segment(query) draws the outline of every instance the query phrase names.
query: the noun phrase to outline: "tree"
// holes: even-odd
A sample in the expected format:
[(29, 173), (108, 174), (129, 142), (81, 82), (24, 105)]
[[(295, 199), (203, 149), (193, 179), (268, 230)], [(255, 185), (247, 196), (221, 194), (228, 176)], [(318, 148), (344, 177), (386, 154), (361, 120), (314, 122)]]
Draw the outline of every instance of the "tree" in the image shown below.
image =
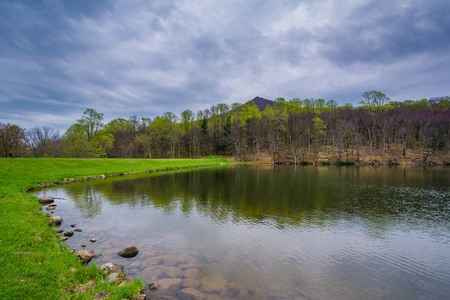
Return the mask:
[(388, 103), (391, 99), (388, 97), (383, 93), (379, 91), (369, 91), (371, 92), (366, 92), (361, 95), (365, 99), (359, 103), (370, 108), (376, 108), (376, 109), (381, 107)]
[(95, 110), (89, 108), (84, 111), (83, 116), (78, 122), (86, 132), (87, 138), (89, 142), (92, 140), (96, 132), (97, 131), (103, 128), (103, 113), (99, 113)]
[(0, 123), (0, 153), (2, 153), (2, 156), (6, 158), (9, 157), (19, 157), (24, 155), (25, 151), (25, 130), (18, 126), (17, 125)]
[(112, 148), (114, 140), (113, 134), (102, 129), (104, 125), (102, 122), (103, 118), (103, 114), (99, 113), (92, 109), (86, 109), (82, 117), (67, 130), (63, 137), (63, 143), (65, 147), (64, 152), (65, 156), (74, 157), (105, 157), (108, 150)]
[(42, 157), (60, 157), (60, 141), (61, 139), (59, 133), (53, 129), (48, 127), (44, 127), (40, 128), (39, 127), (35, 127), (30, 130), (26, 130), (26, 140), (29, 147), (32, 152), (33, 156), (37, 158)]

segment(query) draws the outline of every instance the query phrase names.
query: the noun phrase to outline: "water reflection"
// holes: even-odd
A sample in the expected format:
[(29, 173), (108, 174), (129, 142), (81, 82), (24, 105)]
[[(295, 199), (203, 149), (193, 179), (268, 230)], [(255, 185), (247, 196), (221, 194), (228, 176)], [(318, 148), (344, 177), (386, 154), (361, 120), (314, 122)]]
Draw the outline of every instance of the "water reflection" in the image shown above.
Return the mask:
[[(63, 218), (84, 227), (83, 233), (67, 240), (71, 246), (77, 248), (93, 235), (99, 241), (90, 247), (104, 254), (96, 263), (114, 261), (124, 264), (128, 273), (151, 281), (172, 276), (182, 278), (185, 271), (193, 266), (203, 274), (220, 274), (229, 282), (244, 284), (249, 291), (249, 297), (274, 299), (302, 297), (311, 298), (441, 298), (449, 295), (450, 269), (449, 172), (445, 169), (404, 168), (308, 167), (299, 168), (235, 166), (123, 178), (113, 178), (101, 181), (75, 184), (40, 192), (48, 196), (64, 197), (72, 201), (59, 201), (58, 208)], [(132, 260), (118, 258), (114, 253), (131, 244), (138, 246), (142, 252)]]

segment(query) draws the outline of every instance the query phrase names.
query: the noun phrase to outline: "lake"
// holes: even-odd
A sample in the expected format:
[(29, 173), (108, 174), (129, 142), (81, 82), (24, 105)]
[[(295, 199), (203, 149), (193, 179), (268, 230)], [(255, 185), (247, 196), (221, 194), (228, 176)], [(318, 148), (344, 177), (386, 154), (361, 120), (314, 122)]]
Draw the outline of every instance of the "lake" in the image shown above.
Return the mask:
[[(184, 280), (169, 291), (158, 291), (173, 297), (184, 286), (196, 287), (211, 299), (221, 299), (225, 296), (248, 299), (450, 299), (450, 169), (443, 167), (281, 167), (239, 165), (140, 175), (69, 184), (65, 186), (42, 190), (33, 195), (56, 197), (54, 214), (63, 217), (62, 229), (73, 230), (70, 223), (83, 230), (64, 242), (71, 248), (78, 250), (84, 245), (102, 255), (92, 262), (99, 265), (110, 261), (124, 265), (126, 275), (142, 278), (145, 283), (172, 277)], [(115, 254), (129, 245), (139, 247), (140, 253), (134, 258), (122, 258)], [(90, 243), (89, 238), (97, 238), (97, 243)]]

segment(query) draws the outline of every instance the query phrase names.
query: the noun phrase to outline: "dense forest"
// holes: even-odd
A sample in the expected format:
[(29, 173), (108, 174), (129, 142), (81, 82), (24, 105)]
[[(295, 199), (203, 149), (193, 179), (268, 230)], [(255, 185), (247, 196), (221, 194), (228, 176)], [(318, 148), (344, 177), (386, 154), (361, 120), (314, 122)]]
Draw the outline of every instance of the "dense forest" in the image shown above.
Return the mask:
[[(316, 161), (321, 158), (333, 159), (337, 161), (360, 161), (363, 154), (394, 155), (405, 158), (412, 149), (420, 155), (420, 160), (424, 162), (434, 153), (448, 155), (450, 135), (450, 97), (395, 102), (379, 91), (371, 91), (363, 94), (359, 107), (353, 107), (350, 103), (339, 107), (335, 100), (293, 98), (288, 101), (282, 98), (272, 101), (256, 98), (244, 104), (236, 103), (229, 105), (221, 103), (195, 113), (188, 109), (182, 112), (180, 116), (167, 112), (154, 118), (132, 116), (128, 119), (118, 118), (104, 124), (104, 114), (89, 108), (62, 136), (55, 130), (47, 127), (24, 129), (16, 125), (0, 123), (0, 157), (97, 157), (126, 158), (192, 158), (209, 155), (233, 155), (240, 161), (257, 161), (270, 156), (272, 162), (303, 163), (307, 161)], [(269, 103), (264, 109), (261, 103)]]

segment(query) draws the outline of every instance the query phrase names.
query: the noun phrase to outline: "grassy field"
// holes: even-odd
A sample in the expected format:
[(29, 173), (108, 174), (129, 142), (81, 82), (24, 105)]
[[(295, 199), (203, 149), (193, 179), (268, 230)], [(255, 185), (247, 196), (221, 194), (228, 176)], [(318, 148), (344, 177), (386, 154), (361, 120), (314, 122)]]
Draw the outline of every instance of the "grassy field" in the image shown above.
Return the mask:
[(27, 190), (39, 184), (52, 183), (68, 179), (137, 171), (218, 164), (227, 162), (226, 158), (216, 157), (201, 159), (167, 159), (163, 160), (131, 159), (0, 159), (0, 299), (92, 299), (96, 293), (106, 290), (114, 292), (108, 299), (117, 299), (130, 298), (141, 286), (141, 282), (137, 281), (129, 286), (119, 288), (114, 284), (107, 284), (102, 281), (103, 274), (95, 266), (83, 267), (65, 245), (61, 244), (54, 231), (48, 224), (48, 218), (40, 210), (35, 197), (28, 195)]

